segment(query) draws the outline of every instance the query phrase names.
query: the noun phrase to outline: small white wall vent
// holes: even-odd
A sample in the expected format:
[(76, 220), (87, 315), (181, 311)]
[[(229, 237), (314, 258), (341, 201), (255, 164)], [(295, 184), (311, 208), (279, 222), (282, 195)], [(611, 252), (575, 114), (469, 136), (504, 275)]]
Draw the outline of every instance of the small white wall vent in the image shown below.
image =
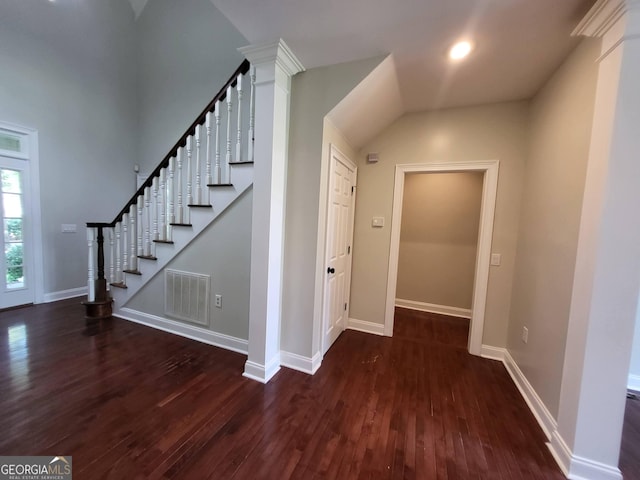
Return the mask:
[(209, 308), (210, 286), (211, 282), (210, 275), (206, 275), (169, 269), (165, 269), (165, 315), (185, 321), (205, 326), (209, 326)]

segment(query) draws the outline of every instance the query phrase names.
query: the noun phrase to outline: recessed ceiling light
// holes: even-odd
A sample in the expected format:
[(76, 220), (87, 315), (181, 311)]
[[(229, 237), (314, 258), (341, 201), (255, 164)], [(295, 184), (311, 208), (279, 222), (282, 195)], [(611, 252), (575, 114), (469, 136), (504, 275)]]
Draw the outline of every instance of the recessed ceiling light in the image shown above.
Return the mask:
[(449, 58), (454, 61), (457, 61), (467, 57), (473, 48), (472, 44), (468, 41), (460, 41), (453, 45), (449, 51)]

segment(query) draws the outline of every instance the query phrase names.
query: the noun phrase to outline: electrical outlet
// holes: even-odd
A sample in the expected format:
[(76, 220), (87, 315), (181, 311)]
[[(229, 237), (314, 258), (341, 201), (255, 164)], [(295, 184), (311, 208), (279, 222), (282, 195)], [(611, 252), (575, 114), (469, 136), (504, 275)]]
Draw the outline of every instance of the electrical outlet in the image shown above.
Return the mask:
[(522, 334), (522, 341), (526, 344), (528, 341), (528, 329), (527, 327), (523, 327)]
[(222, 306), (222, 304), (221, 295), (217, 294), (219, 295), (215, 295), (215, 306), (219, 308), (223, 307)]

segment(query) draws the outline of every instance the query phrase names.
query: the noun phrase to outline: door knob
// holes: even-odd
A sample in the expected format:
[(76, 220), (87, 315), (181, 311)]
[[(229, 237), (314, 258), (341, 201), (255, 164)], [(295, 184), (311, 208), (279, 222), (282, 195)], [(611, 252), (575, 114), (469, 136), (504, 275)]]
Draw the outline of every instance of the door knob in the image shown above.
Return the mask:
[(331, 274), (335, 273), (335, 268), (331, 267), (328, 267), (327, 272), (329, 274)]

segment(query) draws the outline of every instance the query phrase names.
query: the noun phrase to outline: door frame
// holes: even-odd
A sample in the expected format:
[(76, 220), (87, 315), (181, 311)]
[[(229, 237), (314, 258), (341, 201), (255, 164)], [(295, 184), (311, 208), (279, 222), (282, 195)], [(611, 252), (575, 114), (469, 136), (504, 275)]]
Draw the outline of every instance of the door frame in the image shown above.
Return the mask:
[(326, 303), (327, 289), (326, 287), (327, 279), (325, 270), (328, 263), (329, 227), (329, 205), (331, 198), (329, 192), (331, 187), (332, 171), (332, 159), (334, 155), (338, 156), (343, 163), (353, 170), (354, 174), (353, 183), (353, 193), (351, 197), (350, 216), (348, 228), (349, 243), (351, 248), (346, 268), (345, 283), (345, 300), (348, 306), (343, 324), (343, 331), (348, 328), (348, 323), (350, 307), (350, 296), (352, 265), (353, 251), (353, 243), (355, 212), (355, 205), (357, 189), (357, 165), (338, 148), (330, 142), (329, 147), (328, 184), (327, 183), (326, 214), (324, 222), (324, 250), (322, 255), (323, 261), (322, 293), (321, 314), (321, 353), (323, 357), (327, 350), (325, 342), (325, 335), (327, 326)]
[(388, 336), (393, 336), (395, 305), (402, 211), (405, 178), (407, 173), (439, 173), (484, 172), (476, 259), (468, 347), (469, 353), (480, 356), (482, 351), (482, 342), (490, 266), (491, 249), (499, 167), (499, 160), (492, 161), (481, 161), (446, 163), (420, 164), (396, 164), (392, 217), (391, 222), (391, 237), (387, 286), (384, 334)]
[(26, 154), (18, 154), (2, 151), (2, 155), (11, 158), (17, 158), (28, 162), (29, 174), (29, 184), (25, 186), (28, 190), (30, 205), (30, 210), (28, 213), (30, 216), (30, 227), (27, 233), (31, 236), (30, 240), (33, 247), (32, 256), (33, 254), (33, 269), (34, 303), (44, 303), (44, 268), (42, 234), (42, 221), (40, 195), (39, 152), (38, 130), (6, 122), (0, 121), (0, 129), (10, 130), (22, 135), (26, 135), (28, 139)]

